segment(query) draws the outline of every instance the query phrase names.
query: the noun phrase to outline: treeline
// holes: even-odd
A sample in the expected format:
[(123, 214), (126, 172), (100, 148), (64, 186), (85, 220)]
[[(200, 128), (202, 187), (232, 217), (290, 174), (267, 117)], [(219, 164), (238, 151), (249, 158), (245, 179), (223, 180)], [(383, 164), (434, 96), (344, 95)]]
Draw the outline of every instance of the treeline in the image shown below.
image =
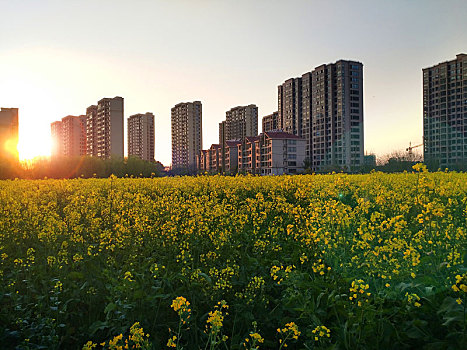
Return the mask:
[(72, 178), (90, 178), (94, 177), (99, 178), (106, 178), (113, 174), (118, 177), (156, 177), (164, 175), (164, 166), (159, 162), (149, 162), (133, 157), (122, 159), (102, 159), (94, 157), (65, 157), (52, 159), (44, 158), (27, 162), (19, 162), (15, 160), (7, 159), (0, 159), (0, 179), (13, 179), (17, 178), (28, 179), (38, 179), (51, 178), (55, 179)]
[[(372, 171), (376, 171), (388, 173), (397, 173), (406, 171), (409, 172), (413, 171), (413, 166), (418, 163), (424, 163), (430, 172), (435, 172), (439, 170), (446, 171), (444, 170), (466, 172), (467, 170), (467, 163), (462, 161), (451, 165), (447, 168), (440, 165), (439, 160), (429, 159), (424, 159), (422, 154), (419, 153), (394, 152), (381, 156), (376, 160), (375, 156), (373, 163), (369, 162), (359, 167), (354, 167), (350, 170), (337, 166), (328, 166), (322, 169), (319, 173), (323, 173), (325, 174), (335, 172), (357, 173), (362, 174), (369, 173)], [(305, 162), (304, 166), (305, 172), (309, 174), (313, 172), (309, 163)]]

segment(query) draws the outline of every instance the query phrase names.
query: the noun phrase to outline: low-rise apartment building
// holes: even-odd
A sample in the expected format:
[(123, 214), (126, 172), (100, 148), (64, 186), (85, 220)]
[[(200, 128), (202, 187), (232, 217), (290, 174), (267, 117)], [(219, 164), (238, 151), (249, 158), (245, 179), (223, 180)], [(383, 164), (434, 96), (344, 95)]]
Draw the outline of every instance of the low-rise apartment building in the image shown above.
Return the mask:
[(231, 175), (238, 173), (261, 175), (272, 175), (295, 174), (304, 172), (304, 163), (306, 155), (306, 140), (298, 136), (288, 133), (280, 131), (271, 131), (263, 133), (258, 136), (246, 137), (241, 140), (229, 140), (225, 142), (224, 147), (218, 144), (214, 144), (207, 150), (201, 150), (197, 156), (197, 170), (198, 174), (210, 173), (211, 174), (220, 173)]
[(225, 142), (224, 153), (224, 170), (226, 174), (236, 174), (238, 171), (238, 151), (240, 144), (241, 146), (241, 141), (239, 140), (229, 140)]
[(295, 174), (303, 172), (304, 167), (306, 144), (306, 140), (295, 135), (278, 131), (265, 132), (259, 136), (258, 144), (257, 148), (259, 152), (259, 166), (257, 166), (258, 172), (256, 173), (263, 175), (272, 175)]
[(256, 146), (256, 142), (259, 138), (259, 136), (254, 136), (250, 137), (245, 137), (242, 141), (238, 148), (238, 172), (245, 173), (256, 174), (257, 157)]

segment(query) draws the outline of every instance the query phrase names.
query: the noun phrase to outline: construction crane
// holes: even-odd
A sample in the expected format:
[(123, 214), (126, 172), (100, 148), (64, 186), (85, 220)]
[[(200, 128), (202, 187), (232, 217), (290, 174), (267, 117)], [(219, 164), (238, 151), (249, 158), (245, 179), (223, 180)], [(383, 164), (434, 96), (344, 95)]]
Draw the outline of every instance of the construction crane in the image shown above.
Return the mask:
[(406, 148), (406, 150), (410, 156), (412, 154), (412, 150), (415, 148), (423, 146), (423, 143), (413, 146), (411, 146), (411, 142), (409, 142), (409, 146), (410, 147)]

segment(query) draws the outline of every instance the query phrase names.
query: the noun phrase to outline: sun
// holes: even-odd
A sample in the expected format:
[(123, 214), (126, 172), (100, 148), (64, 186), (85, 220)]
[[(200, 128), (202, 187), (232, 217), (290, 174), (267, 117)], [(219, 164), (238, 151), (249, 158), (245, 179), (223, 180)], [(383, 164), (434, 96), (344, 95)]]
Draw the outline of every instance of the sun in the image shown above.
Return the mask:
[(19, 155), (19, 160), (24, 161), (28, 160), (32, 160), (39, 157), (46, 157), (50, 156), (51, 150), (51, 139), (49, 134), (34, 135), (34, 130), (31, 131), (25, 130), (20, 134), (18, 145), (17, 147)]

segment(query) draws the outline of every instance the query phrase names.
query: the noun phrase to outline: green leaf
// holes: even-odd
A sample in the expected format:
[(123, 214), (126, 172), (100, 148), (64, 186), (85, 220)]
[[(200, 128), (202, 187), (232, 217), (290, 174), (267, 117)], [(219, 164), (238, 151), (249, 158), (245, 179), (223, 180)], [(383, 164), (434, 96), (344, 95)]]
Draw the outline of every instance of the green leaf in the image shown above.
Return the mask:
[(110, 312), (116, 309), (117, 305), (113, 303), (109, 303), (106, 307), (105, 306), (104, 313), (108, 314)]

